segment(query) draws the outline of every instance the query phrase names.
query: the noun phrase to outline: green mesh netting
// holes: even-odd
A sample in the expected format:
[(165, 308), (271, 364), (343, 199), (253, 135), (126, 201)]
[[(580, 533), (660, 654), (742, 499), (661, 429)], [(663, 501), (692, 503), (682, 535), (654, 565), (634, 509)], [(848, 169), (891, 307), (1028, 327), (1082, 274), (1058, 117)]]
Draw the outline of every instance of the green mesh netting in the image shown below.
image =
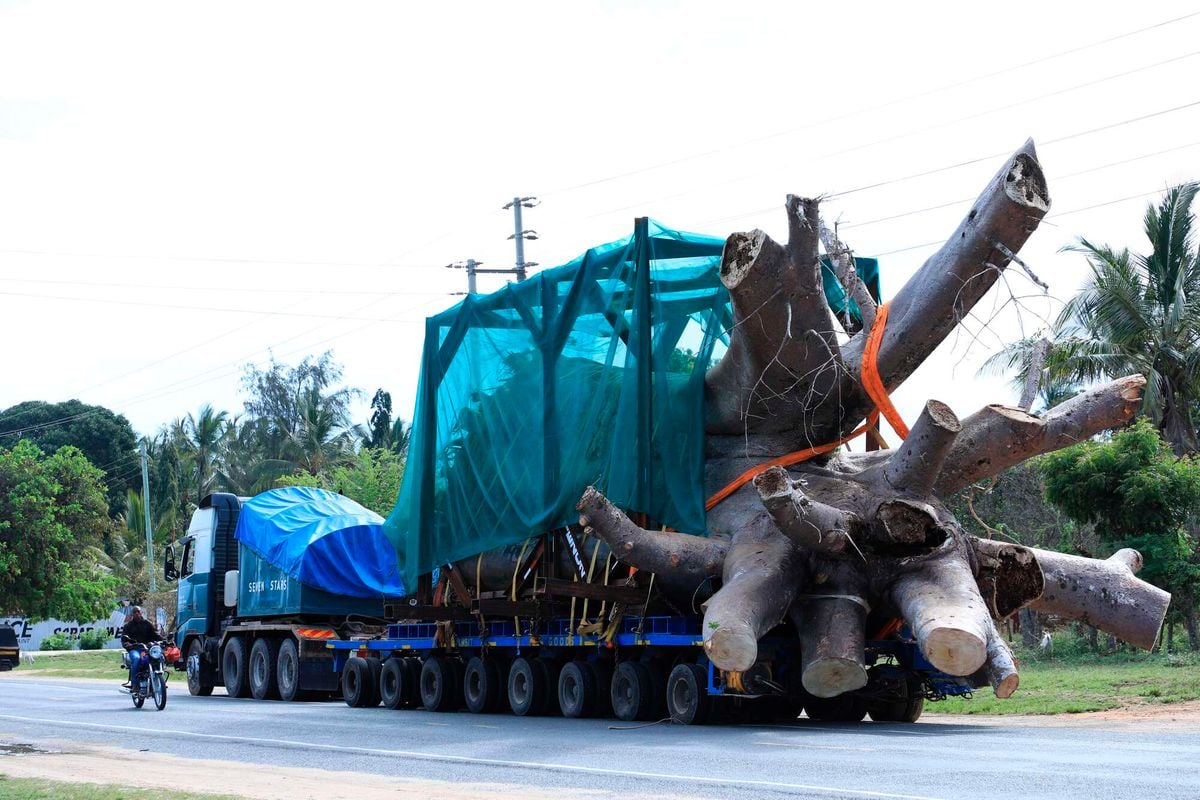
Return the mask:
[[(705, 531), (703, 396), (705, 371), (723, 351), (733, 315), (717, 270), (724, 239), (671, 230), (651, 220), (638, 219), (633, 236), (591, 249), (579, 258), (489, 295), (472, 295), (453, 308), (428, 319), (407, 467), (397, 502), (384, 529), (397, 550), (406, 588), (415, 589), (417, 576), (436, 567), (576, 521), (575, 504), (587, 485), (595, 485), (620, 507), (683, 531)], [(846, 296), (828, 268), (824, 272), (826, 295), (835, 312), (845, 308)], [(858, 272), (877, 290), (877, 262), (861, 258)]]

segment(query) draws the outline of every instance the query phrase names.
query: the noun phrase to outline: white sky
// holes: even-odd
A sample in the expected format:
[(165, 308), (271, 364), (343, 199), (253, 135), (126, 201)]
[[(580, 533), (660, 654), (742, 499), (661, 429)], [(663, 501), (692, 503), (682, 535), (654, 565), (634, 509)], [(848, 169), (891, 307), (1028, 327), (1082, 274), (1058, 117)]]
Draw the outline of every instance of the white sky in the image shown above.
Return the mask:
[[(890, 296), (935, 248), (921, 245), (947, 237), (1005, 156), (1032, 135), (1049, 179), (1054, 208), (1021, 254), (1061, 299), (1073, 293), (1087, 269), (1080, 256), (1056, 252), (1077, 235), (1144, 250), (1140, 217), (1157, 190), (1200, 175), (1200, 3), (964, 3), (632, 2), (594, 3), (0, 2), (0, 409), (25, 400), (82, 400), (124, 413), (142, 434), (203, 405), (239, 411), (241, 365), (274, 355), (289, 364), (331, 348), (353, 387), (391, 390), (398, 415), (411, 418), (425, 317), (454, 303), (466, 277), (442, 265), (473, 256), (492, 268), (512, 265), (512, 218), (499, 208), (517, 193), (543, 199), (524, 219), (542, 238), (527, 244), (526, 257), (547, 268), (631, 231), (634, 216), (649, 215), (674, 228), (718, 235), (758, 227), (784, 238), (783, 196), (833, 193), (991, 156), (965, 166), (838, 197), (823, 207), (859, 254), (881, 256), (885, 296)], [(903, 416), (914, 420), (924, 399), (935, 395), (966, 415), (985, 403), (1015, 400), (1003, 380), (974, 378), (982, 359), (1021, 333), (1016, 316), (1006, 312), (973, 348), (968, 337), (945, 345), (895, 396)], [(1022, 321), (1028, 333), (1057, 310), (1047, 300), (1031, 300)], [(1054, 143), (1057, 139), (1182, 106), (1154, 117)], [(957, 201), (964, 202), (880, 223), (875, 220)], [(481, 291), (500, 287), (499, 276), (480, 276)], [(1037, 291), (1011, 272), (1014, 291)]]

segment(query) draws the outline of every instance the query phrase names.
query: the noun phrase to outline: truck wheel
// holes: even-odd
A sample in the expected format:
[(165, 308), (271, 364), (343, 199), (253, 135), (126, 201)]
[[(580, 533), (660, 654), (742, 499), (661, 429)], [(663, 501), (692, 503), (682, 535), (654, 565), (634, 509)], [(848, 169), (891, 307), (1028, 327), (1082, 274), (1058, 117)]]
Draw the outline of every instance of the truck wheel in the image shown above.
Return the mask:
[(804, 708), (809, 718), (819, 722), (859, 722), (865, 717), (867, 708), (863, 699), (859, 696), (851, 694), (844, 694), (831, 698), (824, 698), (808, 697), (804, 702)]
[(595, 710), (595, 716), (603, 718), (610, 718), (614, 715), (611, 703), (611, 686), (614, 673), (614, 665), (604, 660), (597, 659), (586, 662), (586, 667), (595, 675), (597, 690)]
[(510, 707), (514, 714), (520, 716), (537, 715), (543, 712), (549, 689), (547, 671), (540, 659), (531, 660), (519, 656), (512, 663), (507, 682), (507, 696)]
[(186, 665), (187, 671), (187, 681), (189, 693), (194, 696), (210, 696), (214, 688), (214, 684), (211, 667), (207, 665), (203, 653), (203, 648), (198, 638), (193, 638), (188, 645)]
[(300, 685), (300, 662), (297, 642), (291, 638), (287, 638), (280, 644), (276, 661), (276, 677), (280, 699), (289, 702), (297, 700), (301, 696)]
[(279, 699), (279, 693), (277, 681), (277, 662), (279, 646), (278, 642), (269, 638), (259, 638), (254, 643), (251, 649), (249, 664), (249, 677), (251, 696), (257, 700)]
[(384, 706), (393, 710), (414, 707), (417, 697), (417, 685), (420, 673), (415, 673), (409, 659), (398, 657), (392, 657), (383, 662), (380, 675), (379, 692)]
[(420, 697), (425, 710), (441, 712), (456, 710), (456, 671), (450, 659), (433, 655), (424, 661), (420, 675)]
[(565, 665), (559, 675), (557, 690), (559, 706), (564, 716), (571, 718), (592, 717), (596, 711), (598, 689), (596, 673), (586, 662), (572, 661)]
[(367, 706), (373, 694), (371, 686), (371, 668), (367, 659), (357, 656), (348, 659), (343, 671), (341, 681), (343, 698), (348, 706), (358, 708)]
[(876, 722), (890, 722), (913, 723), (917, 721), (923, 712), (924, 696), (914, 691), (910, 685), (906, 685), (904, 697), (882, 702), (878, 701), (866, 703), (865, 707), (872, 720)]
[(668, 677), (666, 691), (668, 710), (672, 720), (686, 725), (703, 724), (710, 718), (711, 700), (707, 693), (707, 670), (696, 664), (685, 663), (676, 665)]
[(484, 659), (475, 655), (466, 665), (463, 684), (463, 694), (466, 707), (471, 713), (490, 713), (495, 711), (504, 695), (504, 687), (501, 680), (501, 672), (495, 658)]
[(231, 697), (247, 697), (250, 693), (250, 686), (248, 676), (248, 661), (245, 642), (241, 636), (234, 636), (227, 642), (222, 660), (222, 677), (227, 693)]
[(625, 661), (618, 664), (612, 680), (610, 694), (611, 702), (615, 716), (622, 721), (648, 720), (652, 719), (656, 710), (656, 700), (650, 671), (643, 663), (632, 661)]
[(382, 660), (376, 656), (370, 656), (366, 658), (370, 672), (369, 683), (370, 694), (365, 703), (366, 707), (377, 707), (380, 703), (382, 698), (380, 688), (380, 682), (382, 670)]

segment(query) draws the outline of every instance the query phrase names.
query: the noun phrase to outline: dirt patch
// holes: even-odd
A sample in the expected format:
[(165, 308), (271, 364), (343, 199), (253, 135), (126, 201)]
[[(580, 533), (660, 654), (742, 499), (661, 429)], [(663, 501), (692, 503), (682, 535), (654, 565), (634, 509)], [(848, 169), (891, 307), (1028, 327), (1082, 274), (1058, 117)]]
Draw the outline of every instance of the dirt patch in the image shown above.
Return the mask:
[(1200, 701), (1187, 701), (1169, 704), (1138, 703), (1111, 710), (1079, 713), (1065, 713), (1049, 715), (958, 715), (948, 714), (930, 715), (923, 718), (921, 724), (973, 724), (993, 726), (1054, 727), (1096, 727), (1151, 731), (1170, 730), (1180, 732), (1200, 732)]
[[(155, 753), (141, 753), (65, 742), (31, 744), (12, 741), (0, 744), (0, 774), (21, 778), (33, 778), (79, 783), (115, 784), (133, 788), (160, 789), (167, 786), (198, 792), (233, 795), (256, 800), (388, 800), (399, 798), (419, 798), (423, 800), (474, 800), (483, 796), (493, 800), (603, 800), (615, 796), (607, 792), (561, 788), (549, 791), (512, 784), (455, 783), (354, 773), (185, 758)], [(689, 800), (679, 795), (676, 800)]]

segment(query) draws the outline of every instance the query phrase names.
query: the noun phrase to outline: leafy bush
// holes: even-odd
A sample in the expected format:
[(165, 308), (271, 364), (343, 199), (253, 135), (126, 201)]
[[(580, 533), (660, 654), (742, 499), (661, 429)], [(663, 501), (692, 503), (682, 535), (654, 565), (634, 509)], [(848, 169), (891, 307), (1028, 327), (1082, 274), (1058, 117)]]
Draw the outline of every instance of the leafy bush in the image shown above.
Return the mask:
[(67, 635), (63, 633), (55, 633), (43, 638), (40, 647), (41, 651), (54, 651), (71, 650), (75, 649), (75, 642)]
[(79, 643), (79, 650), (102, 650), (109, 640), (109, 636), (107, 630), (103, 628), (95, 628), (91, 630), (83, 632), (80, 636)]

